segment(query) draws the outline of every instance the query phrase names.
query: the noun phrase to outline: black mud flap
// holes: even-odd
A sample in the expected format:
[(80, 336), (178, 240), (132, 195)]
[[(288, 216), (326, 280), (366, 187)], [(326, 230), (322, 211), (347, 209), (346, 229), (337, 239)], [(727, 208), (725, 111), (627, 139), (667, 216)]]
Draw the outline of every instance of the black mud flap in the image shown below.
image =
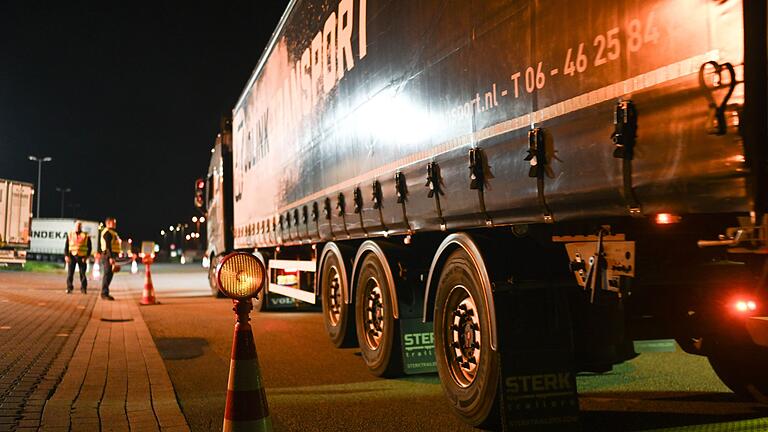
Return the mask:
[(497, 290), (494, 295), (497, 324), (501, 374), (500, 379), (501, 417), (502, 431), (580, 431), (578, 396), (576, 387), (572, 330), (566, 291), (564, 287), (539, 285), (507, 287)]
[(422, 322), (422, 318), (400, 318), (401, 341), (403, 362), (403, 372), (410, 375), (411, 374), (432, 373), (437, 371), (435, 355), (433, 324), (432, 322)]

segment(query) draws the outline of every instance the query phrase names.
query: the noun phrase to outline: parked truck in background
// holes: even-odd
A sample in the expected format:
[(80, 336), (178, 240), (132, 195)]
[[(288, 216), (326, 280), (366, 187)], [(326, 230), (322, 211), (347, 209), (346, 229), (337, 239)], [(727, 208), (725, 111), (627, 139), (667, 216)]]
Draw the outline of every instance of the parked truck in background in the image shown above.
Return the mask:
[[(225, 255), (233, 250), (233, 205), (232, 186), (233, 182), (232, 171), (232, 139), (231, 118), (222, 118), (220, 124), (220, 131), (217, 135), (211, 150), (211, 156), (206, 177), (202, 180), (204, 184), (202, 200), (195, 199), (195, 204), (205, 214), (207, 235), (204, 255), (207, 259), (208, 267), (208, 277), (212, 295), (217, 297), (221, 297), (215, 278), (215, 272), (218, 264)], [(291, 298), (274, 293), (265, 293), (256, 300), (257, 310), (294, 308), (303, 306)]]
[[(32, 218), (31, 243), (28, 253), (29, 260), (63, 262), (64, 260), (64, 247), (68, 233), (74, 229), (75, 222), (80, 219), (64, 218)], [(94, 221), (81, 220), (83, 229), (91, 238), (93, 253), (97, 252), (98, 244), (99, 223)]]
[[(766, 2), (685, 0), (663, 1), (467, 1), (291, 0), (232, 113), (232, 189), (221, 188), (221, 175), (229, 169), (226, 156), (212, 162), (209, 182), (210, 224), (231, 224), (234, 250), (251, 251), (269, 267), (266, 291), (321, 305), (327, 334), (335, 346), (359, 345), (365, 365), (376, 375), (390, 376), (419, 369), (408, 356), (432, 352), (445, 394), (458, 415), (472, 426), (494, 424), (502, 401), (530, 396), (527, 377), (539, 377), (549, 391), (565, 381), (544, 375), (508, 375), (506, 365), (535, 361), (538, 374), (568, 370), (604, 371), (634, 356), (633, 339), (674, 338), (685, 351), (707, 357), (720, 378), (739, 395), (768, 402), (767, 217)], [(215, 258), (232, 249), (220, 240), (209, 252)]]
[(200, 201), (196, 201), (196, 206), (201, 207), (204, 211), (206, 219), (206, 230), (207, 240), (205, 252), (209, 265), (209, 283), (213, 295), (219, 295), (214, 273), (219, 260), (227, 253), (233, 250), (232, 220), (233, 216), (232, 181), (232, 144), (231, 119), (223, 118), (220, 123), (220, 130), (211, 149), (211, 157), (204, 184), (204, 198)]
[(27, 250), (30, 246), (30, 223), (32, 216), (32, 209), (34, 193), (34, 186), (29, 183), (4, 179), (0, 179), (0, 265), (22, 265), (26, 262)]

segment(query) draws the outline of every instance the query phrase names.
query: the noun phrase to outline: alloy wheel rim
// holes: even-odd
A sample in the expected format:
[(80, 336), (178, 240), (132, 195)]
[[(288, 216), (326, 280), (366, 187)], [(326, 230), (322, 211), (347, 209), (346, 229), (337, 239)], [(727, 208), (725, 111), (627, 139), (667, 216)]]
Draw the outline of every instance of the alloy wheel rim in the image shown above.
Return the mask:
[(335, 327), (339, 324), (341, 312), (341, 279), (338, 270), (335, 266), (330, 267), (329, 276), (330, 274), (328, 289), (328, 318), (331, 325)]
[(453, 379), (460, 387), (465, 388), (473, 384), (477, 376), (478, 368), (481, 357), (481, 328), (475, 301), (467, 289), (461, 285), (456, 285), (448, 297), (444, 321), (445, 327), (444, 335), (445, 347), (451, 375)]
[(375, 278), (371, 277), (366, 281), (365, 288), (365, 298), (364, 321), (365, 337), (366, 343), (371, 350), (375, 350), (379, 348), (385, 327), (384, 320), (385, 313), (382, 298), (382, 292), (380, 284)]

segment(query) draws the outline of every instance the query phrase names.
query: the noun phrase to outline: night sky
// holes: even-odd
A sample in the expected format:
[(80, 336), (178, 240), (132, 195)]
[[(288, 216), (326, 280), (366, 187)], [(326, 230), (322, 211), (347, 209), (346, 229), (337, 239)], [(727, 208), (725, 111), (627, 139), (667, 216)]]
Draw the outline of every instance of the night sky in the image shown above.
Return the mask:
[(52, 156), (54, 161), (43, 165), (42, 217), (60, 217), (61, 194), (54, 188), (69, 187), (73, 191), (66, 195), (65, 216), (101, 221), (106, 215), (115, 215), (122, 236), (140, 239), (157, 239), (161, 227), (188, 220), (194, 215), (193, 198), (194, 179), (204, 176), (221, 114), (230, 113), (287, 4), (287, 0), (236, 2), (186, 1), (156, 1), (145, 4), (135, 2), (0, 0), (0, 177), (36, 183), (38, 164), (27, 160), (27, 155)]

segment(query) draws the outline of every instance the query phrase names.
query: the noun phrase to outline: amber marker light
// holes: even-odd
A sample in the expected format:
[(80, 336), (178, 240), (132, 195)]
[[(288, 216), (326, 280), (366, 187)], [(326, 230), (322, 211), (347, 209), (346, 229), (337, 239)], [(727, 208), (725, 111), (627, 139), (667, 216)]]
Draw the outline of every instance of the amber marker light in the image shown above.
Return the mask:
[(678, 223), (683, 219), (678, 215), (676, 215), (669, 213), (660, 213), (655, 216), (655, 223), (659, 225), (666, 225)]
[(260, 260), (251, 254), (242, 252), (235, 252), (224, 257), (218, 265), (216, 271), (218, 287), (221, 291), (229, 297), (236, 300), (244, 300), (255, 296), (262, 289), (266, 274), (264, 266)]

